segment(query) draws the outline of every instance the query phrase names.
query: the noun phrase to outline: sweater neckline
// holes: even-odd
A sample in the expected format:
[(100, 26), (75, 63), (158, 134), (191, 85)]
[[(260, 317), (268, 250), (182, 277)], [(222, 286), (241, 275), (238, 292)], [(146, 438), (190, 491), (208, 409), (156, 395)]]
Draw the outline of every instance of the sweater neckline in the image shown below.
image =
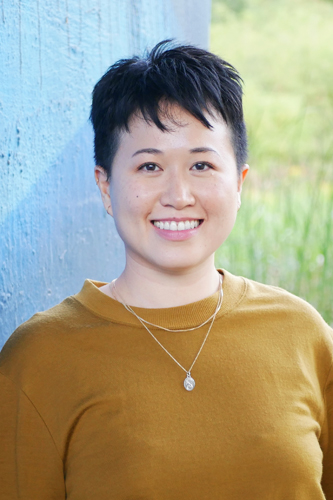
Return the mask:
[[(218, 291), (212, 295), (199, 301), (181, 306), (157, 309), (152, 309), (133, 307), (133, 310), (141, 317), (150, 322), (169, 328), (186, 328), (193, 327), (201, 323), (214, 313), (218, 297)], [(84, 283), (83, 287), (79, 293), (73, 296), (77, 301), (96, 315), (112, 322), (138, 326), (138, 319), (132, 314), (119, 302), (113, 299), (99, 290), (99, 288), (107, 283), (87, 279)], [(223, 292), (224, 294), (222, 306), (215, 319), (217, 319), (231, 311), (241, 300), (245, 293), (246, 283), (244, 278), (235, 276), (225, 270), (217, 269), (223, 276)]]

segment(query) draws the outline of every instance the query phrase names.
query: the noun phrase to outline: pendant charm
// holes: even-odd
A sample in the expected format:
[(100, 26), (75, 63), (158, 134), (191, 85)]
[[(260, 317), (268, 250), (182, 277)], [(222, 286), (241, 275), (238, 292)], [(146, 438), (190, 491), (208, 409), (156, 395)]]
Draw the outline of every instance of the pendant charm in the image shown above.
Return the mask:
[(187, 391), (191, 391), (193, 390), (195, 386), (195, 382), (193, 378), (191, 376), (190, 372), (188, 372), (186, 377), (184, 381), (184, 386)]

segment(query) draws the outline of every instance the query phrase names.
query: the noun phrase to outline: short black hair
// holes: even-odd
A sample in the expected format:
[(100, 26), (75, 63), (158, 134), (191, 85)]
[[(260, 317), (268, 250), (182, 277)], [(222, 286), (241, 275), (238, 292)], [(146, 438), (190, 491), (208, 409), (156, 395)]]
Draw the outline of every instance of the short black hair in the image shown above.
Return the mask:
[(232, 142), (239, 174), (247, 156), (247, 137), (242, 105), (242, 80), (236, 69), (230, 64), (214, 54), (191, 45), (176, 45), (173, 40), (166, 40), (159, 43), (143, 58), (136, 56), (129, 59), (122, 59), (113, 64), (94, 87), (90, 117), (95, 133), (94, 147), (96, 164), (102, 167), (110, 179), (112, 163), (119, 145), (119, 137), (122, 130), (129, 131), (129, 122), (135, 113), (140, 113), (148, 123), (153, 123), (162, 131), (168, 130), (161, 120), (161, 103), (176, 104), (191, 114), (209, 129), (213, 127), (202, 112), (206, 111), (211, 117), (215, 112), (222, 117), (231, 131)]

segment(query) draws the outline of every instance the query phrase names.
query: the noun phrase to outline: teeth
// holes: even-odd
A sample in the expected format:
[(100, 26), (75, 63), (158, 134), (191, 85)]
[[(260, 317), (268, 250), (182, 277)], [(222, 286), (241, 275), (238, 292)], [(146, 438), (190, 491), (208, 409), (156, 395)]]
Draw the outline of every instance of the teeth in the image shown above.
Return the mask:
[(192, 221), (186, 220), (188, 221), (181, 221), (178, 223), (174, 221), (169, 222), (167, 221), (164, 222), (160, 221), (154, 221), (154, 225), (159, 228), (161, 229), (175, 231), (180, 231), (197, 228), (199, 224), (199, 220), (190, 220)]

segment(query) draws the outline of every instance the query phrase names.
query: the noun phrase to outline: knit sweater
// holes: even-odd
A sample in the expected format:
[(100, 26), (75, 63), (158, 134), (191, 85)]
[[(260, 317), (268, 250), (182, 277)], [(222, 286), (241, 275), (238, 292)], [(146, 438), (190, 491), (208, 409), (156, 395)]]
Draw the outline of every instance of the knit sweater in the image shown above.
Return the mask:
[[(204, 500), (333, 500), (333, 352), (332, 331), (315, 310), (304, 301), (278, 288), (261, 284), (224, 272), (224, 300), (207, 341), (191, 373), (196, 382), (194, 390), (188, 393), (182, 384), (186, 375), (124, 306), (98, 290), (102, 283), (86, 281), (81, 291), (50, 310), (37, 314), (14, 332), (0, 353), (0, 500), (51, 500)], [(151, 322), (172, 328), (186, 328), (200, 324), (214, 312), (218, 293), (192, 304), (164, 309), (134, 309), (138, 314)], [(208, 323), (197, 330), (182, 332), (169, 332), (150, 327), (155, 336), (187, 370), (190, 366), (207, 332)]]

